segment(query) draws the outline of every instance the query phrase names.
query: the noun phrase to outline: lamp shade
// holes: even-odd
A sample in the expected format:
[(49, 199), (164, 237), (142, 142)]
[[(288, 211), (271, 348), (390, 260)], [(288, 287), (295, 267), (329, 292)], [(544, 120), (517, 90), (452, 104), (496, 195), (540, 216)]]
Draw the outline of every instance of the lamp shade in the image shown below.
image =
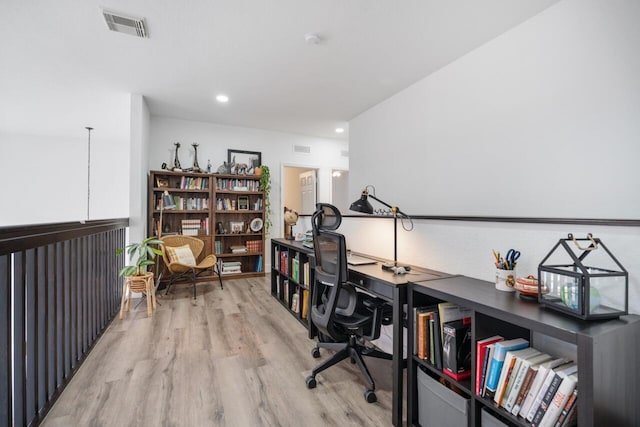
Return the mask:
[(175, 205), (173, 197), (169, 194), (166, 190), (162, 196), (162, 203), (163, 209), (175, 209), (176, 205)]
[(369, 214), (373, 214), (373, 206), (369, 203), (368, 199), (367, 194), (363, 193), (359, 199), (353, 202), (350, 206), (350, 210), (363, 213)]

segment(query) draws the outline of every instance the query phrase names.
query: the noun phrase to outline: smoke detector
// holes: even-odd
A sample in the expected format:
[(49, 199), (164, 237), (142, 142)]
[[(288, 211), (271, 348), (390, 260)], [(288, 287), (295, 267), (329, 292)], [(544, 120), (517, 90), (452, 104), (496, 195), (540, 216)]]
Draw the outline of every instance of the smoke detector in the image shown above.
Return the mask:
[(143, 38), (147, 38), (149, 37), (144, 18), (141, 18), (130, 16), (105, 9), (101, 9), (108, 29), (113, 31), (127, 34)]
[(319, 35), (312, 33), (308, 33), (304, 35), (305, 41), (305, 42), (310, 45), (316, 45), (320, 43), (321, 41), (321, 37), (320, 39)]

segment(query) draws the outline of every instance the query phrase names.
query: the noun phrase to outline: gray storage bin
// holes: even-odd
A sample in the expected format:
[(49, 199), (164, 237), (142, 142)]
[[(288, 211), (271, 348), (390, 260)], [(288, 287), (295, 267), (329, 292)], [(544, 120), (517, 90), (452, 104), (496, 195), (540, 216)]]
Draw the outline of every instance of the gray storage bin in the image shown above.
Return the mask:
[(481, 426), (484, 427), (510, 427), (491, 414), (486, 408), (481, 408)]
[(462, 396), (447, 388), (429, 376), (419, 368), (417, 373), (418, 383), (418, 414), (419, 422), (422, 427), (459, 427), (468, 425), (469, 400)]

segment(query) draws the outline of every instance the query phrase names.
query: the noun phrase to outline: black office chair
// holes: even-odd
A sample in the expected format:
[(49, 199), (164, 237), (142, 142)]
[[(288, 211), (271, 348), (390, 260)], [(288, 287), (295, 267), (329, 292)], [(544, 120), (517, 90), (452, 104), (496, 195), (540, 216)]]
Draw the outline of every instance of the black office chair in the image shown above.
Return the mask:
[(347, 269), (346, 246), (344, 235), (334, 232), (341, 224), (341, 213), (333, 205), (320, 203), (312, 217), (313, 238), (316, 263), (315, 271), (316, 282), (312, 288), (311, 319), (318, 330), (319, 344), (311, 351), (314, 358), (320, 357), (319, 347), (337, 351), (333, 356), (312, 370), (311, 375), (306, 378), (307, 388), (316, 388), (316, 374), (347, 358), (351, 359), (352, 363), (357, 363), (369, 386), (363, 393), (367, 402), (372, 403), (376, 401), (375, 384), (362, 356), (368, 356), (391, 360), (393, 356), (366, 346), (361, 342), (379, 338), (383, 318), (391, 316), (385, 301), (357, 291), (354, 285), (347, 282)]

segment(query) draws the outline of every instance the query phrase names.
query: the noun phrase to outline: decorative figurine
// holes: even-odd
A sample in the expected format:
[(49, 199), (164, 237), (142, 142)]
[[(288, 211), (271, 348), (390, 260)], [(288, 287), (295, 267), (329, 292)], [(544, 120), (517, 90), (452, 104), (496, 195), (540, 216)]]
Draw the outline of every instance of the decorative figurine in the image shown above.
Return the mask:
[(223, 164), (222, 165), (218, 167), (217, 173), (224, 174), (230, 174), (233, 169), (235, 165), (235, 156), (234, 156), (231, 163), (223, 162)]
[(238, 175), (242, 175), (246, 174), (247, 168), (247, 164), (243, 164), (237, 163), (235, 165), (234, 173)]
[(194, 142), (192, 145), (194, 149), (194, 160), (192, 170), (194, 172), (202, 172), (202, 171), (199, 166), (197, 158), (197, 147), (200, 145)]
[(175, 142), (177, 143), (174, 143), (175, 147), (174, 166), (171, 170), (179, 172), (182, 171), (182, 170), (178, 156), (178, 149), (179, 149), (181, 145), (179, 142)]
[(208, 159), (207, 166), (207, 171), (208, 173), (212, 173), (212, 165), (210, 161), (210, 159)]

